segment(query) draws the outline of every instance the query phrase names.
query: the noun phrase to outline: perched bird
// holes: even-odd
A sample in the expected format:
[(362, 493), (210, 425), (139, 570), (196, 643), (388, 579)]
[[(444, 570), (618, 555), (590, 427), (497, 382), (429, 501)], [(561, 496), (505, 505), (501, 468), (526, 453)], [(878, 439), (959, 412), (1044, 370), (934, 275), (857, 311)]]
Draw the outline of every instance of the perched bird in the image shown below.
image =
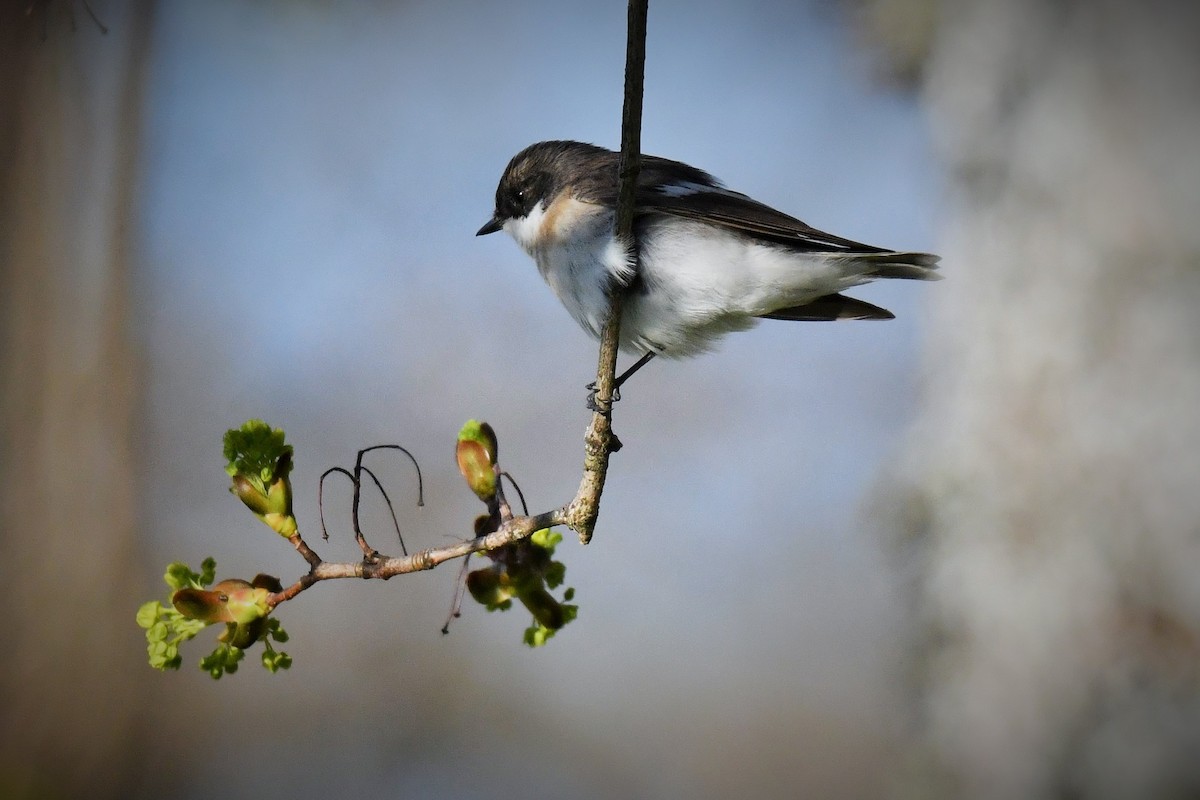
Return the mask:
[(635, 202), (634, 253), (614, 236), (619, 154), (594, 145), (572, 141), (546, 141), (530, 145), (511, 159), (498, 184), (493, 215), (476, 235), (506, 230), (535, 261), (543, 278), (579, 325), (598, 339), (608, 314), (610, 293), (626, 291), (620, 327), (620, 349), (643, 357), (618, 380), (618, 385), (655, 355), (678, 358), (704, 353), (728, 332), (750, 329), (761, 318), (809, 321), (894, 318), (888, 310), (839, 293), (878, 278), (938, 279), (936, 254), (892, 251), (827, 234), (721, 184), (710, 174), (681, 162), (642, 155)]

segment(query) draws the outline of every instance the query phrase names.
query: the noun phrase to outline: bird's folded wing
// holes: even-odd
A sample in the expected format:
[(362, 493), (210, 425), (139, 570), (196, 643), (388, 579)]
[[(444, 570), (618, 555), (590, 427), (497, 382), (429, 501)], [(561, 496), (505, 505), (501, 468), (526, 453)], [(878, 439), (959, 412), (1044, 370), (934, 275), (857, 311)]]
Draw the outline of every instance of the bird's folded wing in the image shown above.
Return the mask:
[(880, 253), (888, 250), (826, 233), (740, 193), (725, 188), (709, 174), (680, 162), (649, 156), (643, 158), (636, 201), (637, 214), (642, 215), (664, 214), (726, 227), (774, 243), (804, 251), (844, 253)]

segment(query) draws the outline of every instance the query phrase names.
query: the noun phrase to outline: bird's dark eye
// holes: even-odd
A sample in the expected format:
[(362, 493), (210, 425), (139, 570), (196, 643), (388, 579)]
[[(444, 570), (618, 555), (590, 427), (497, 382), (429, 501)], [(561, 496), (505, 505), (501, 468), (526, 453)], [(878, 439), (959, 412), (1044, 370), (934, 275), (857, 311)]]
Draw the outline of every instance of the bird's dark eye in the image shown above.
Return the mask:
[(508, 175), (497, 190), (497, 210), (505, 218), (521, 218), (527, 216), (536, 204), (544, 195), (545, 178), (540, 174), (526, 174), (519, 177)]
[(533, 204), (533, 199), (531, 190), (527, 187), (513, 187), (510, 191), (508, 199), (509, 205), (514, 217), (521, 217), (527, 215)]

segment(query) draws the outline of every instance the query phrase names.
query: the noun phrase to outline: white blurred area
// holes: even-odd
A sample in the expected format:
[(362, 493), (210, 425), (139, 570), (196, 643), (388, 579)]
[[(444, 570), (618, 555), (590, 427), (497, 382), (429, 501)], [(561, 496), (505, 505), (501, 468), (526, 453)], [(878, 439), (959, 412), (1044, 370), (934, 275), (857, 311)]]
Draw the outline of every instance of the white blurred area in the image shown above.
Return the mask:
[[(474, 604), (441, 636), (458, 565), (380, 583), (322, 583), (280, 610), (296, 666), (272, 677), (252, 663), (216, 684), (194, 667), (212, 637), (191, 644), (180, 674), (159, 675), (144, 665), (136, 603), (165, 592), (160, 576), (166, 562), (216, 556), (221, 577), (268, 572), (292, 581), (304, 563), (227, 494), (219, 437), (249, 416), (284, 427), (296, 448), (297, 514), (309, 542), (327, 559), (354, 560), (346, 485), (333, 482), (325, 502), (334, 538), (321, 542), (316, 513), (317, 475), (371, 443), (400, 442), (422, 461), (428, 504), (418, 511), (408, 462), (377, 456), (378, 472), (393, 493), (410, 550), (466, 537), (479, 507), (452, 465), (453, 436), (468, 417), (487, 418), (499, 433), (502, 458), (536, 511), (567, 501), (577, 487), (596, 345), (576, 328), (514, 243), (500, 236), (476, 239), (507, 158), (539, 138), (577, 138), (613, 147), (619, 142), (625, 3), (181, 3), (128, 6), (92, 0), (110, 34), (101, 36), (76, 3), (74, 32), (61, 2), (48, 5), (43, 45), (36, 11), (15, 30), (42, 82), (32, 94), (80, 114), (41, 128), (34, 100), (19, 103), (18, 164), (35, 140), (47, 148), (13, 186), (36, 186), (47, 165), (59, 165), (64, 194), (107, 211), (106, 280), (71, 271), (92, 256), (63, 213), (5, 278), (52, 274), (36, 247), (57, 239), (80, 246), (52, 271), (75, 287), (69, 308), (53, 291), (40, 299), (70, 320), (36, 335), (88, 337), (89, 292), (129, 291), (130, 306), (115, 305), (121, 352), (86, 364), (95, 385), (107, 385), (113, 362), (129, 370), (128, 449), (114, 467), (82, 462), (66, 488), (112, 479), (126, 495), (89, 490), (88, 503), (52, 519), (7, 489), (29, 560), (6, 562), (9, 575), (49, 576), (82, 530), (96, 533), (51, 626), (15, 590), (25, 656), (3, 676), (4, 703), (16, 709), (5, 729), (1, 786), (86, 785), (94, 796), (701, 797), (878, 797), (903, 759), (901, 584), (864, 520), (864, 500), (917, 411), (918, 335), (924, 302), (946, 284), (870, 286), (857, 295), (897, 312), (888, 324), (764, 324), (699, 361), (653, 363), (628, 386), (614, 421), (625, 448), (614, 457), (594, 543), (583, 549), (569, 536), (560, 549), (580, 617), (541, 651), (520, 644), (525, 614), (488, 615)], [(643, 150), (688, 161), (822, 229), (899, 249), (931, 249), (939, 178), (914, 98), (881, 87), (842, 14), (826, 4), (659, 2), (650, 9)], [(58, 407), (6, 408), (8, 430), (91, 406), (92, 391), (59, 392), (52, 378), (71, 363), (42, 359)], [(130, 194), (54, 155), (101, 136), (90, 165), (128, 159)], [(52, 670), (41, 640), (87, 625), (89, 611), (117, 623), (93, 627)], [(104, 767), (83, 776), (36, 774), (39, 763), (98, 752)], [(381, 504), (367, 492), (366, 533), (376, 548), (397, 553)], [(114, 110), (99, 78), (117, 72), (133, 83), (137, 102)], [(40, 485), (12, 450), (4, 473)], [(6, 343), (5, 379), (29, 359)], [(71, 437), (38, 441), (56, 453), (74, 452)], [(146, 39), (129, 44), (140, 18)]]
[[(917, 798), (1182, 798), (1200, 795), (1200, 320), (1200, 50), (1200, 6), (1194, 3), (977, 1), (940, 5), (940, 23), (928, 61), (924, 91), (940, 158), (954, 178), (942, 242), (952, 278), (932, 291), (921, 418), (893, 475), (902, 488), (886, 511), (908, 537), (913, 557), (913, 661), (920, 694), (902, 796)], [(931, 4), (886, 0), (872, 5), (879, 21), (919, 17)]]

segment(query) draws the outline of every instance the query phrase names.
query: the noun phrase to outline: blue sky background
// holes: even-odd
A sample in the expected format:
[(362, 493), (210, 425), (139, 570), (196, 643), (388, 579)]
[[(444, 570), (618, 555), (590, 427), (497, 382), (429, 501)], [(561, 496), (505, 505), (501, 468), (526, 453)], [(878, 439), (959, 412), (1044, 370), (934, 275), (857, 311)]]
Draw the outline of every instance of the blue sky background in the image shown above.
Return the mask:
[[(326, 496), (335, 539), (321, 543), (316, 518), (316, 476), (371, 443), (401, 442), (419, 458), (427, 476), (427, 508), (412, 508), (407, 464), (379, 459), (412, 549), (464, 538), (479, 507), (452, 465), (453, 436), (468, 417), (487, 418), (500, 434), (502, 459), (537, 511), (565, 502), (577, 488), (596, 345), (577, 328), (508, 237), (477, 238), (506, 160), (533, 140), (571, 137), (614, 147), (619, 143), (625, 3), (272, 3), (162, 4), (156, 24), (143, 145), (139, 297), (153, 491), (145, 594), (158, 593), (162, 563), (216, 556), (222, 576), (270, 572), (293, 581), (304, 564), (227, 495), (219, 448), (222, 430), (252, 416), (285, 428), (297, 450), (297, 514), (309, 540), (326, 559), (354, 560), (344, 485)], [(697, 361), (655, 362), (630, 383), (614, 419), (625, 448), (614, 457), (595, 541), (584, 549), (568, 538), (560, 550), (581, 607), (579, 619), (539, 652), (522, 647), (523, 611), (493, 616), (470, 604), (447, 638), (440, 633), (458, 565), (381, 584), (321, 584), (281, 609), (296, 667), (272, 678), (253, 665), (217, 685), (194, 669), (165, 680), (162, 748), (170, 749), (198, 724), (228, 730), (253, 715), (273, 731), (250, 753), (241, 735), (214, 736), (217, 752), (189, 766), (194, 797), (365, 792), (427, 797), (542, 796), (823, 796), (878, 794), (901, 732), (900, 584), (864, 510), (914, 412), (923, 297), (938, 287), (899, 282), (854, 292), (897, 313), (888, 324), (764, 324)], [(731, 185), (833, 233), (894, 248), (933, 250), (939, 180), (915, 100), (882, 87), (847, 21), (826, 3), (655, 1), (650, 10), (643, 149), (704, 167)], [(371, 543), (394, 553), (381, 509), (366, 513)]]

